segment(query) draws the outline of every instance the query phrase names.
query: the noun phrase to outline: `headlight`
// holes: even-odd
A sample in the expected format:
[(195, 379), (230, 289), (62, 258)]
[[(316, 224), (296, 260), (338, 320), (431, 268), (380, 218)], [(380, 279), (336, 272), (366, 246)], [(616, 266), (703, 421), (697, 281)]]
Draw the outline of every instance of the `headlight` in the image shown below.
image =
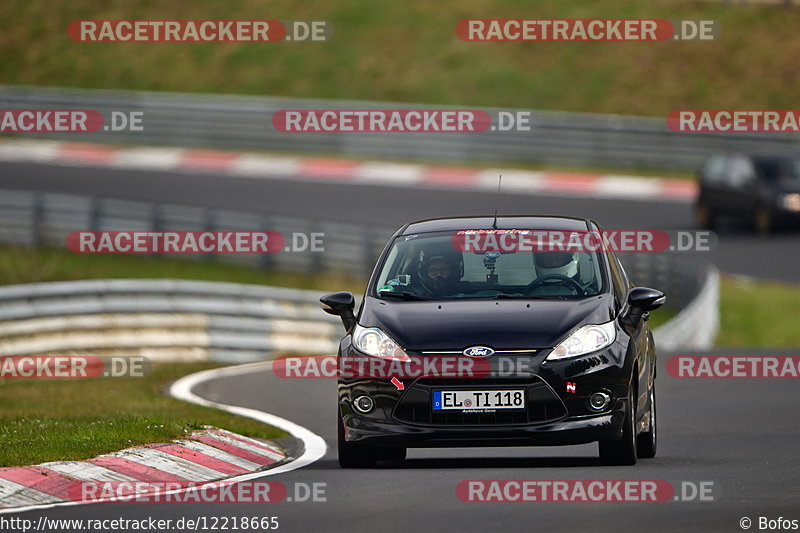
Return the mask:
[(780, 202), (783, 208), (787, 210), (796, 212), (800, 212), (800, 194), (796, 193), (791, 194), (786, 194), (781, 197)]
[(406, 361), (410, 359), (404, 350), (390, 337), (379, 328), (365, 328), (357, 324), (354, 329), (353, 334), (353, 343), (357, 349), (366, 354), (371, 356), (402, 360)]
[(557, 360), (575, 357), (593, 352), (604, 348), (612, 344), (615, 340), (616, 330), (614, 320), (607, 323), (598, 325), (587, 325), (580, 328), (573, 333), (566, 339), (553, 349), (553, 351), (547, 356), (546, 360)]

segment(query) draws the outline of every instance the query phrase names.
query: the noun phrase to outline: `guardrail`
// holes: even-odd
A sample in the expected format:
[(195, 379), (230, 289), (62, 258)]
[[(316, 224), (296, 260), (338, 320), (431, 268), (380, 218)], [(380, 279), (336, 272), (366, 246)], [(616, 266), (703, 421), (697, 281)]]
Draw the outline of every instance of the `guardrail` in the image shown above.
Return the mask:
[(354, 224), (270, 215), (260, 215), (246, 212), (139, 201), (108, 199), (77, 195), (0, 189), (0, 242), (29, 246), (44, 246), (65, 247), (67, 236), (74, 231), (277, 231), (288, 237), (295, 233), (324, 233), (324, 252), (280, 252), (268, 254), (224, 254), (197, 256), (187, 255), (173, 256), (179, 258), (211, 261), (217, 260), (281, 271), (310, 273), (331, 272), (345, 273), (352, 277), (367, 277), (375, 260), (394, 229), (377, 226), (366, 227)]
[[(272, 117), (278, 110), (289, 109), (444, 109), (450, 107), (399, 103), (289, 98), (97, 90), (19, 86), (0, 86), (0, 109), (94, 109), (108, 116), (111, 111), (144, 113), (143, 131), (96, 132), (79, 134), (82, 141), (184, 146), (333, 154), (387, 158), (464, 161), (544, 163), (573, 166), (580, 164), (618, 168), (694, 170), (709, 153), (724, 151), (758, 151), (794, 155), (798, 147), (798, 136), (790, 134), (674, 133), (668, 130), (664, 118), (530, 110), (531, 131), (488, 131), (480, 133), (384, 133), (369, 135), (354, 133), (281, 133), (272, 126)], [(27, 136), (76, 140), (78, 134), (25, 134)], [(481, 108), (493, 114), (499, 111), (523, 111), (516, 109)]]
[(712, 347), (719, 328), (719, 286), (720, 278), (718, 270), (712, 263), (701, 258), (675, 254), (624, 254), (618, 254), (630, 277), (636, 284), (658, 288), (667, 294), (669, 306), (673, 309), (680, 309), (679, 313), (666, 323), (653, 330), (657, 348), (668, 351), (685, 350), (706, 350)]
[(98, 355), (143, 355), (154, 360), (241, 362), (263, 360), (275, 353), (314, 355), (335, 353), (341, 334), (341, 321), (322, 312), (319, 307), (320, 292), (231, 283), (160, 279), (114, 279), (26, 284), (0, 287), (0, 356), (86, 352)]

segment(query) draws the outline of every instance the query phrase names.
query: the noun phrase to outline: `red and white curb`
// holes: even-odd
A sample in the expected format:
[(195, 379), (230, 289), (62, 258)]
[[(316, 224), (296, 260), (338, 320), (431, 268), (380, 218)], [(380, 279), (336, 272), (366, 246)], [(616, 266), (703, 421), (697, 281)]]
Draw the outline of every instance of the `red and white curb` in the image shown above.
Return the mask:
[(154, 147), (119, 147), (97, 144), (52, 141), (11, 139), (0, 141), (0, 160), (76, 166), (97, 166), (128, 169), (187, 172), (202, 172), (263, 179), (295, 179), (364, 185), (487, 191), (497, 190), (498, 174), (503, 176), (502, 187), (505, 192), (551, 196), (572, 196), (689, 203), (697, 196), (697, 184), (691, 180), (619, 175), (475, 168), (360, 161), (309, 157), (289, 157), (264, 154)]
[(186, 438), (168, 443), (139, 446), (84, 461), (51, 462), (30, 466), (0, 468), (0, 514), (69, 505), (114, 501), (114, 498), (80, 500), (81, 488), (86, 482), (132, 482), (161, 484), (168, 483), (181, 487), (162, 493), (169, 494), (196, 489), (206, 484), (220, 486), (282, 473), (307, 465), (323, 457), (328, 447), (322, 438), (297, 424), (274, 415), (252, 409), (217, 403), (197, 396), (190, 391), (198, 384), (215, 379), (270, 369), (271, 362), (214, 369), (190, 375), (175, 382), (170, 389), (170, 394), (176, 398), (211, 407), (264, 422), (284, 430), (302, 442), (303, 450), (298, 458), (289, 458), (283, 450), (268, 441), (261, 441), (221, 429), (209, 428), (194, 433)]
[(88, 481), (102, 482), (120, 481), (152, 483), (172, 483), (184, 487), (195, 486), (200, 483), (221, 480), (230, 476), (252, 472), (285, 460), (288, 456), (277, 446), (223, 430), (211, 428), (191, 434), (185, 439), (168, 443), (134, 447), (82, 461), (51, 462), (30, 466), (0, 468), (0, 508), (6, 508), (77, 500), (82, 493), (81, 488)]

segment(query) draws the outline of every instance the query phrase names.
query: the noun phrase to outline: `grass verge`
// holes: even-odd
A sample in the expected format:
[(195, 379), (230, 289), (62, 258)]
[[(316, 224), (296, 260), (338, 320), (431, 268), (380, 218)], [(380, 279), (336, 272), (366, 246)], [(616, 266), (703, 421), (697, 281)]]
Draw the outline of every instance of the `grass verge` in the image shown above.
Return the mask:
[(768, 281), (758, 281), (742, 277), (723, 276), (721, 283), (720, 302), (720, 329), (716, 342), (717, 346), (728, 347), (778, 347), (785, 348), (800, 347), (800, 330), (797, 326), (797, 318), (800, 314), (800, 286), (784, 283)]
[[(152, 373), (145, 378), (114, 378), (82, 380), (42, 380), (0, 379), (0, 466), (26, 465), (58, 460), (79, 460), (141, 444), (169, 441), (208, 424), (255, 437), (272, 438), (286, 435), (281, 431), (265, 424), (174, 399), (164, 394), (167, 385), (182, 376), (221, 365), (209, 364), (154, 364)], [(60, 249), (29, 249), (0, 244), (0, 284), (8, 284), (110, 278), (174, 278), (262, 284), (313, 289), (334, 288), (359, 292), (363, 289), (363, 282), (330, 275), (315, 277), (292, 273), (267, 272), (248, 267), (212, 262), (119, 255), (82, 256)]]
[(678, 311), (672, 308), (668, 307), (662, 307), (657, 310), (650, 313), (649, 326), (652, 329), (658, 328), (658, 327), (663, 325), (677, 315)]
[(64, 249), (48, 248), (24, 248), (8, 245), (0, 245), (0, 285), (26, 283), (91, 279), (133, 278), (137, 279), (154, 278), (169, 278), (271, 285), (295, 288), (323, 290), (332, 289), (362, 292), (365, 284), (362, 280), (337, 275), (325, 274), (314, 276), (292, 272), (278, 272), (262, 270), (243, 265), (235, 265), (212, 261), (201, 261), (117, 254), (80, 255)]
[(285, 436), (283, 431), (256, 421), (174, 399), (165, 394), (168, 384), (182, 376), (222, 365), (212, 364), (157, 364), (146, 377), (85, 379), (81, 380), (0, 379), (0, 467), (35, 464), (47, 461), (66, 460), (80, 460), (138, 445), (167, 441), (184, 436), (205, 425), (211, 425), (258, 438), (275, 438)]

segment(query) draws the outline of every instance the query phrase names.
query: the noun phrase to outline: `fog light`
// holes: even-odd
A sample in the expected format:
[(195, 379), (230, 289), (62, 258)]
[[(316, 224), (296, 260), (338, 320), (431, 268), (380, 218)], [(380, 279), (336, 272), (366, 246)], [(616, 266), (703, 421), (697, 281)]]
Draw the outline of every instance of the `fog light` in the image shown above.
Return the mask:
[(372, 398), (365, 395), (363, 395), (356, 398), (354, 402), (354, 405), (357, 410), (362, 413), (368, 413), (372, 410), (374, 406), (374, 402)]
[(596, 392), (589, 397), (589, 405), (592, 410), (597, 411), (601, 411), (607, 408), (611, 401), (611, 397), (607, 393), (603, 392)]

